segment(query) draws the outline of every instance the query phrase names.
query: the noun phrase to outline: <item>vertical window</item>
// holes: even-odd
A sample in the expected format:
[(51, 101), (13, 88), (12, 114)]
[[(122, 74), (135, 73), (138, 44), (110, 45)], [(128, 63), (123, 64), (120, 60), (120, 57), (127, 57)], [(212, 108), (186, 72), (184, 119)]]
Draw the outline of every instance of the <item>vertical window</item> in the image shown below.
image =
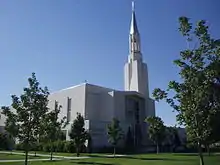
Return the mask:
[(70, 122), (71, 112), (71, 98), (68, 97), (67, 100), (67, 122)]
[(136, 123), (139, 123), (140, 119), (139, 121), (139, 103), (137, 102), (135, 102), (135, 117)]
[(57, 109), (58, 107), (58, 101), (55, 100), (54, 109)]

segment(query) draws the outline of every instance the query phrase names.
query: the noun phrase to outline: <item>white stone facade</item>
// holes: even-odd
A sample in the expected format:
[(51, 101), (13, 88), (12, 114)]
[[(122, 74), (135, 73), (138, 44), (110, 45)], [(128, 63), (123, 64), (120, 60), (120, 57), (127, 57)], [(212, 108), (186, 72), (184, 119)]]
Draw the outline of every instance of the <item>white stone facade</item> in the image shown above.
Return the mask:
[[(55, 105), (56, 100), (62, 107), (60, 115), (60, 118), (66, 117), (69, 109), (71, 110), (69, 124), (66, 128), (67, 132), (66, 136), (68, 141), (69, 139), (68, 132), (73, 121), (76, 117), (77, 112), (81, 113), (85, 117), (86, 128), (90, 133), (92, 137), (92, 145), (95, 147), (101, 147), (109, 145), (108, 141), (107, 132), (107, 125), (111, 122), (113, 118), (117, 118), (120, 122), (124, 133), (126, 134), (129, 126), (134, 125), (134, 106), (133, 102), (135, 101), (139, 103), (140, 115), (140, 122), (143, 136), (146, 137), (146, 125), (143, 120), (149, 115), (154, 115), (154, 111), (154, 107), (151, 100), (146, 100), (150, 103), (145, 106), (145, 99), (143, 95), (134, 91), (119, 91), (86, 83), (80, 85), (53, 93), (49, 97), (49, 108), (53, 109)], [(68, 107), (68, 100), (71, 100), (70, 107)], [(145, 143), (144, 140), (141, 142)], [(148, 109), (152, 107), (153, 109)]]
[[(70, 124), (65, 128), (66, 132), (66, 139), (70, 141), (68, 134), (71, 124), (76, 117), (77, 112), (82, 114), (85, 118), (86, 128), (90, 133), (92, 137), (92, 143), (93, 147), (101, 147), (108, 146), (107, 125), (111, 122), (113, 118), (117, 118), (120, 122), (125, 136), (129, 127), (133, 133), (134, 141), (135, 145), (145, 145), (147, 142), (147, 126), (144, 120), (149, 116), (155, 116), (155, 107), (154, 100), (149, 97), (148, 67), (142, 60), (140, 35), (138, 31), (134, 10), (133, 9), (129, 38), (129, 47), (130, 45), (128, 60), (124, 68), (124, 83), (125, 91), (120, 91), (86, 83), (58, 91), (50, 94), (48, 108), (54, 109), (56, 100), (62, 107), (60, 115), (59, 113), (59, 118), (67, 117)], [(4, 119), (0, 119), (0, 126), (4, 124)]]

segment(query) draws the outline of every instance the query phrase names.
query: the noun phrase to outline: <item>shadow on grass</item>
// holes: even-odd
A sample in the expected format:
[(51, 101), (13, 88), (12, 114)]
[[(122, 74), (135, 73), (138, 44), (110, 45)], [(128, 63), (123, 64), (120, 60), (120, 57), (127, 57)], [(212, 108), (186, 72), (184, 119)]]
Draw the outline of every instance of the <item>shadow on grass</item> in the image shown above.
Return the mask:
[(73, 163), (84, 165), (116, 165), (112, 163), (105, 163), (91, 162), (75, 162)]
[(130, 159), (142, 160), (151, 161), (159, 161), (157, 160), (162, 161), (183, 161), (181, 160), (169, 158), (149, 158), (151, 157), (147, 158), (135, 157), (130, 156), (127, 156), (123, 158)]
[(146, 158), (142, 157), (134, 156), (130, 156), (126, 155), (128, 156), (116, 157), (118, 156), (114, 157), (113, 156), (111, 157), (107, 157), (104, 155), (90, 155), (90, 157), (98, 158), (113, 159), (134, 159), (138, 160), (151, 161), (192, 161), (188, 159), (177, 159), (173, 158), (157, 157), (150, 157), (150, 156)]
[[(179, 156), (198, 156), (198, 153), (183, 153), (177, 154), (179, 153), (175, 153), (172, 155)], [(205, 155), (204, 153), (203, 155)]]

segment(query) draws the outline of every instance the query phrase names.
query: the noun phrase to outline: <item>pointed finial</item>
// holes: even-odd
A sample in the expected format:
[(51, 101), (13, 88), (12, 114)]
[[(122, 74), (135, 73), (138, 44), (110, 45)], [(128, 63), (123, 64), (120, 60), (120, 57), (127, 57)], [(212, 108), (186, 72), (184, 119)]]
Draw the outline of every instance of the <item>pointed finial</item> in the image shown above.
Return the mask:
[(136, 2), (132, 1), (132, 11), (134, 11), (135, 7), (135, 3)]

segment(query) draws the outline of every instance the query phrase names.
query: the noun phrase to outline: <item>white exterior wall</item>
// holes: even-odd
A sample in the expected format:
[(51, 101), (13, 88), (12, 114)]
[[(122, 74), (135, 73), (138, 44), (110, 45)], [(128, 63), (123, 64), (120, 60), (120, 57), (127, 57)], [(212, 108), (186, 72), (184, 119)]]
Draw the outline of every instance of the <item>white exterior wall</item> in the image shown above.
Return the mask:
[(2, 114), (1, 115), (2, 110), (0, 108), (0, 133), (4, 131), (4, 127), (6, 119), (6, 116)]
[(146, 64), (140, 61), (135, 60), (125, 64), (124, 71), (124, 79), (125, 91), (135, 91), (140, 93), (147, 97), (149, 97), (148, 77), (148, 75), (147, 65)]
[(148, 98), (147, 101), (147, 107), (146, 112), (147, 116), (155, 116), (155, 100), (154, 100), (150, 98)]
[(89, 84), (87, 84), (86, 89), (86, 113), (89, 124), (89, 127), (90, 133), (92, 137), (92, 143), (93, 147), (100, 147), (107, 146), (109, 145), (108, 141), (107, 130), (107, 125), (111, 122), (113, 117), (114, 117), (114, 93), (113, 89), (106, 88)]
[[(71, 98), (71, 112), (70, 123), (66, 128), (67, 131), (69, 130), (71, 125), (73, 121), (76, 117), (77, 112), (81, 113), (85, 118), (85, 89), (86, 85), (84, 84), (82, 84), (80, 85), (62, 90), (51, 94), (48, 98), (49, 100), (48, 107), (52, 109), (53, 110), (55, 106), (55, 101), (58, 101), (59, 105), (61, 105), (62, 106), (61, 111), (59, 117), (61, 119), (67, 116), (67, 99), (68, 97)], [(67, 135), (67, 140), (69, 140), (69, 135), (68, 137)], [(67, 133), (68, 136), (68, 132)]]
[(1, 108), (0, 110), (0, 127), (5, 125), (6, 117), (5, 115), (1, 114), (2, 112)]
[(114, 101), (113, 96), (114, 98), (114, 93), (113, 89), (110, 89), (102, 87), (89, 84), (87, 84), (86, 89), (86, 109), (87, 119), (91, 120), (102, 121), (111, 121), (114, 115)]
[(124, 122), (125, 122), (126, 118), (125, 117), (125, 92), (122, 92), (118, 91), (114, 93), (116, 94), (114, 96), (115, 107), (114, 112), (115, 116), (119, 121)]

